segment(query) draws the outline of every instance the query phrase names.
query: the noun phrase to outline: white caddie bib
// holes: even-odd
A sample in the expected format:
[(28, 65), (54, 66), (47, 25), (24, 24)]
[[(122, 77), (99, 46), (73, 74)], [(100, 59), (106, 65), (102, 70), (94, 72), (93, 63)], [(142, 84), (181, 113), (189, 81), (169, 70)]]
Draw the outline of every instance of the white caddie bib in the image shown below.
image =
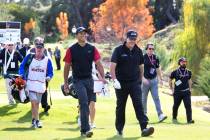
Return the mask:
[(34, 57), (29, 67), (28, 77), (27, 82), (27, 88), (30, 92), (31, 91), (38, 93), (44, 93), (46, 89), (46, 75), (48, 59), (47, 57), (43, 57), (45, 58), (41, 60), (36, 60)]

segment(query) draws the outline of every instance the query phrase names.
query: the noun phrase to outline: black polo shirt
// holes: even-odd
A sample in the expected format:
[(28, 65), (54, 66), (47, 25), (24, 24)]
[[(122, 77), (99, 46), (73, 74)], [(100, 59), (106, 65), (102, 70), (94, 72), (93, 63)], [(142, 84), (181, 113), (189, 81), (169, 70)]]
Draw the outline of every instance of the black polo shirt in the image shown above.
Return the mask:
[(23, 58), (25, 57), (28, 51), (28, 49), (29, 51), (31, 47), (27, 46), (23, 46), (19, 51)]
[[(23, 59), (21, 55), (18, 51), (15, 51), (14, 54), (13, 59), (11, 60), (7, 70), (7, 74), (12, 74), (10, 73), (14, 74), (12, 73), (18, 73), (19, 67), (19, 63), (17, 62), (22, 62)], [(0, 58), (2, 61), (3, 66), (5, 63), (5, 50), (7, 49), (4, 49), (1, 51)], [(6, 60), (7, 58), (6, 63), (7, 63), (10, 57), (11, 53), (11, 52), (8, 51), (6, 55), (7, 55)]]
[(144, 56), (144, 77), (147, 79), (153, 79), (157, 76), (157, 72), (156, 69), (159, 68), (159, 60), (156, 55), (152, 54), (154, 55), (148, 56), (146, 53)]
[(139, 76), (140, 70), (139, 65), (143, 64), (143, 54), (141, 49), (140, 49), (136, 44), (132, 50), (131, 50), (124, 45), (127, 43), (123, 43), (125, 44), (119, 46), (116, 48), (115, 49), (112, 55), (111, 62), (116, 63), (116, 78), (121, 82), (130, 82), (139, 81)]
[(179, 68), (175, 70), (171, 73), (170, 77), (172, 80), (175, 79), (175, 83), (174, 83), (175, 85), (175, 89), (173, 90), (177, 91), (181, 91), (185, 90), (189, 88), (189, 85), (188, 80), (190, 80), (192, 75), (191, 71), (187, 69), (186, 69)]
[(70, 48), (69, 47), (64, 58), (64, 61), (72, 65), (72, 74), (75, 80), (76, 79), (81, 79), (92, 78), (92, 64), (94, 60), (95, 62), (100, 59), (100, 56), (98, 51), (95, 47), (88, 43), (86, 43), (83, 47), (78, 44), (79, 43), (74, 43)]

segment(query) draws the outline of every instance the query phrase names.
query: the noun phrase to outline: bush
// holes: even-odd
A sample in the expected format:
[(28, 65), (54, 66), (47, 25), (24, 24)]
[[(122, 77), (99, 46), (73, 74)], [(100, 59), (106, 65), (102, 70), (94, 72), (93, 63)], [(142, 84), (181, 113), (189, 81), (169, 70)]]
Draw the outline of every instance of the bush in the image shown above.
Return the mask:
[(210, 73), (210, 56), (207, 57), (201, 61), (200, 70), (197, 77), (196, 76), (196, 80), (195, 89), (200, 92), (206, 95), (210, 98), (210, 75), (209, 77)]

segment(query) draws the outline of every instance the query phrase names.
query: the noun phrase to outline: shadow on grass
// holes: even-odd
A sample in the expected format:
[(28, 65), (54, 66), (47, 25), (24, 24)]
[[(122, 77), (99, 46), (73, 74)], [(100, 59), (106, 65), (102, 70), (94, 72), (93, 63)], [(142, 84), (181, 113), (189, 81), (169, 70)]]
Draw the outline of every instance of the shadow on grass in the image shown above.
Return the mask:
[(21, 127), (23, 128), (19, 127), (13, 127), (11, 128), (6, 128), (1, 130), (4, 131), (29, 131), (36, 130), (34, 128), (30, 127), (23, 127), (25, 128)]
[(0, 107), (0, 116), (3, 116), (1, 117), (5, 116), (12, 115), (20, 112), (8, 112), (11, 110), (17, 107), (17, 104), (13, 104), (15, 105), (7, 105)]
[(63, 124), (72, 125), (77, 124), (77, 122), (75, 121), (71, 121), (73, 122), (63, 122)]
[(78, 136), (80, 137), (70, 138), (65, 138), (62, 140), (81, 140), (86, 139), (86, 137)]
[(41, 112), (39, 115), (40, 120), (43, 116), (49, 116), (49, 113), (47, 112)]
[(81, 129), (78, 127), (74, 128), (57, 128), (57, 130), (64, 131), (79, 131)]
[[(140, 138), (141, 137), (125, 137), (127, 138), (115, 135), (112, 137), (106, 139), (109, 140), (117, 140), (121, 139), (126, 140), (136, 140)], [(153, 136), (149, 137), (147, 138), (153, 138), (151, 137)]]
[(31, 110), (27, 111), (29, 112), (25, 112), (27, 113), (21, 117), (16, 121), (19, 123), (23, 123), (32, 121), (31, 120)]
[(173, 121), (169, 121), (157, 122), (149, 122), (149, 125), (164, 124), (172, 124), (183, 125), (187, 125), (187, 123), (176, 121), (171, 120)]

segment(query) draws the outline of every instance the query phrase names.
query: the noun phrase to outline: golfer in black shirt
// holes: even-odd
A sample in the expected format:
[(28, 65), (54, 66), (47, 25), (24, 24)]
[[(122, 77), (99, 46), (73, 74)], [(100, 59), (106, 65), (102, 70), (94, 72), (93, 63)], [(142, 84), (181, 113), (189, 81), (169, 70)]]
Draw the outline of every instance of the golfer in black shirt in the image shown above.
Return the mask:
[(112, 55), (110, 73), (111, 71), (112, 78), (114, 81), (114, 86), (116, 94), (117, 101), (115, 126), (117, 131), (118, 136), (123, 136), (123, 130), (125, 122), (125, 109), (128, 96), (129, 95), (130, 95), (135, 110), (136, 116), (139, 122), (142, 133), (140, 134), (143, 136), (147, 136), (152, 135), (154, 131), (154, 127), (147, 128), (148, 120), (147, 116), (144, 115), (143, 109), (142, 107), (141, 90), (139, 82), (141, 82), (143, 74), (143, 54), (141, 49), (136, 45), (137, 33), (136, 31), (131, 30), (127, 32), (127, 38), (125, 42), (121, 45), (116, 48), (115, 49)]

